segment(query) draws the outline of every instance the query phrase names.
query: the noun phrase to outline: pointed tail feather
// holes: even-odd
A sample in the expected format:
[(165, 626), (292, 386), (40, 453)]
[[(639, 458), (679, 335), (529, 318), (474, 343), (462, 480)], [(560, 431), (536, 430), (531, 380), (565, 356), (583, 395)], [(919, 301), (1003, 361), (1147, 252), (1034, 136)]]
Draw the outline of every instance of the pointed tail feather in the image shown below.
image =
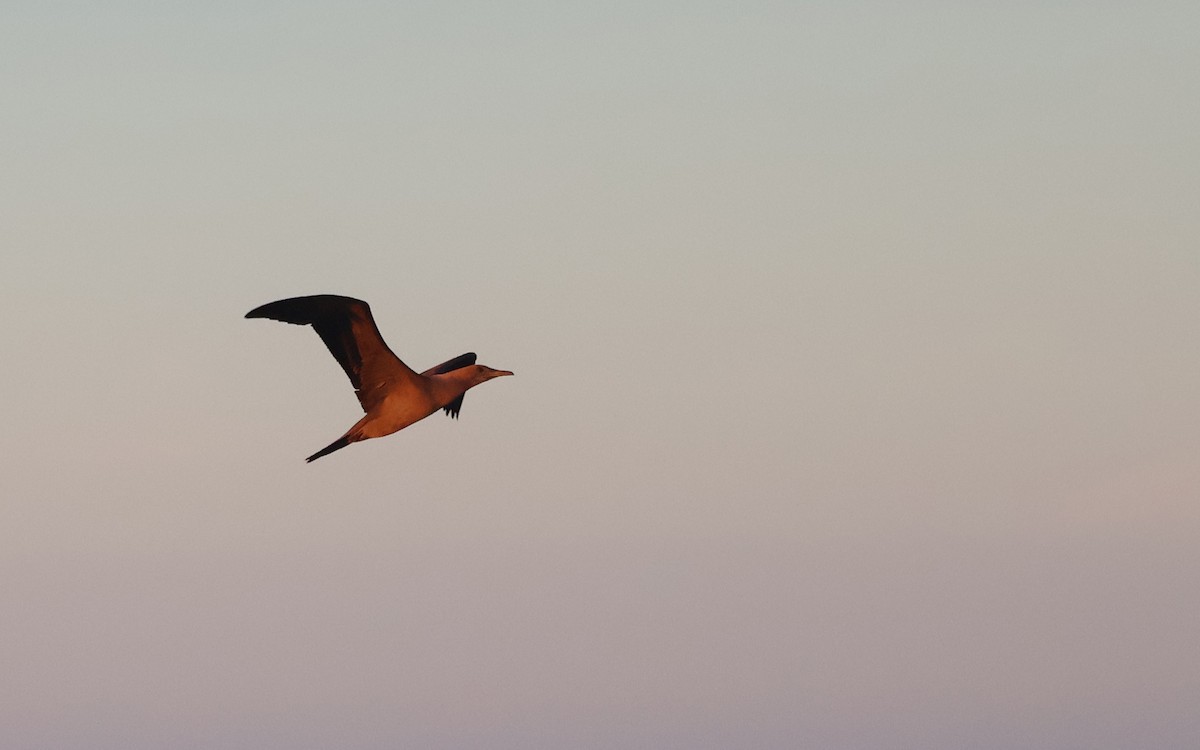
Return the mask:
[(343, 436), (319, 451), (306, 458), (306, 462), (310, 462), (336, 451), (349, 445), (351, 442), (347, 436)]

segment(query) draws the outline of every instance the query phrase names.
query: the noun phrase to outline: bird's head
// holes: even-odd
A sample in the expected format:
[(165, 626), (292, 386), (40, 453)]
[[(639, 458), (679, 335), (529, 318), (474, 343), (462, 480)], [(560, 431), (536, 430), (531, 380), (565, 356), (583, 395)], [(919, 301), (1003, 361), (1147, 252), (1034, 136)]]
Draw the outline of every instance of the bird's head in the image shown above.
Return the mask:
[(515, 373), (505, 370), (499, 370), (483, 365), (474, 365), (472, 368), (471, 386), (477, 385), (491, 379), (502, 376), (510, 376)]

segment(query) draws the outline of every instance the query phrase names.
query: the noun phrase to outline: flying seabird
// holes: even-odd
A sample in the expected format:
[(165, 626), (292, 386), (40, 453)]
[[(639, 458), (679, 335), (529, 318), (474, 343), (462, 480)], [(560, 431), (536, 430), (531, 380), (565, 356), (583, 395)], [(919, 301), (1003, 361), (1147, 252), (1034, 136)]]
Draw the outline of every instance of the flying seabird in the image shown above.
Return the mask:
[(280, 300), (257, 307), (246, 314), (245, 318), (265, 318), (297, 325), (311, 325), (349, 377), (365, 415), (340, 438), (307, 458), (307, 463), (359, 441), (390, 435), (440, 410), (457, 420), (466, 390), (495, 377), (513, 375), (511, 371), (493, 369), (476, 363), (476, 353), (465, 353), (418, 374), (397, 357), (386, 345), (374, 321), (368, 303), (357, 299), (335, 295), (315, 295)]

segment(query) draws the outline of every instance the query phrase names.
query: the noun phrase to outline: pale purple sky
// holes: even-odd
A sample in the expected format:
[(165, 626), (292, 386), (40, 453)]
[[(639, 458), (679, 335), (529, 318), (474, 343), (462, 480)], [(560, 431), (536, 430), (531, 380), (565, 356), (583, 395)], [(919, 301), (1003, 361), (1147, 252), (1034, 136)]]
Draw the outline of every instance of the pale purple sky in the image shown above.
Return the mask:
[[(13, 750), (608, 748), (1191, 750), (1200, 745), (1200, 397), (1200, 7), (1193, 3), (215, 3), (56, 2), (5, 8), (0, 26), (0, 309), (3, 325), (0, 539), (0, 735)], [(310, 330), (241, 317), (254, 305), (318, 291), (366, 298), (391, 348), (418, 370), (465, 351), (518, 374), (468, 394), (459, 423), (438, 417), (304, 465), (360, 415), (344, 375)]]

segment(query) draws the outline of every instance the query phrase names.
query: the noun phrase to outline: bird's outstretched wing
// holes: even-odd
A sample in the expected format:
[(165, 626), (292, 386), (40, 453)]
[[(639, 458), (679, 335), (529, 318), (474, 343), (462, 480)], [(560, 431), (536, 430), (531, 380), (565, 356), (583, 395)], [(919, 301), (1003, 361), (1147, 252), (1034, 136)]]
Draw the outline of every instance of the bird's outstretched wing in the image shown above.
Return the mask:
[[(478, 356), (473, 352), (468, 352), (438, 365), (423, 372), (423, 376), (442, 374), (475, 364)], [(462, 405), (464, 393), (443, 407), (443, 411), (453, 419), (457, 419)]]
[(311, 325), (346, 373), (356, 392), (364, 411), (369, 411), (387, 389), (379, 387), (387, 384), (418, 383), (418, 376), (387, 347), (375, 323), (368, 304), (358, 299), (335, 295), (315, 295), (281, 300), (265, 304), (247, 313), (245, 318), (265, 318), (298, 325)]

